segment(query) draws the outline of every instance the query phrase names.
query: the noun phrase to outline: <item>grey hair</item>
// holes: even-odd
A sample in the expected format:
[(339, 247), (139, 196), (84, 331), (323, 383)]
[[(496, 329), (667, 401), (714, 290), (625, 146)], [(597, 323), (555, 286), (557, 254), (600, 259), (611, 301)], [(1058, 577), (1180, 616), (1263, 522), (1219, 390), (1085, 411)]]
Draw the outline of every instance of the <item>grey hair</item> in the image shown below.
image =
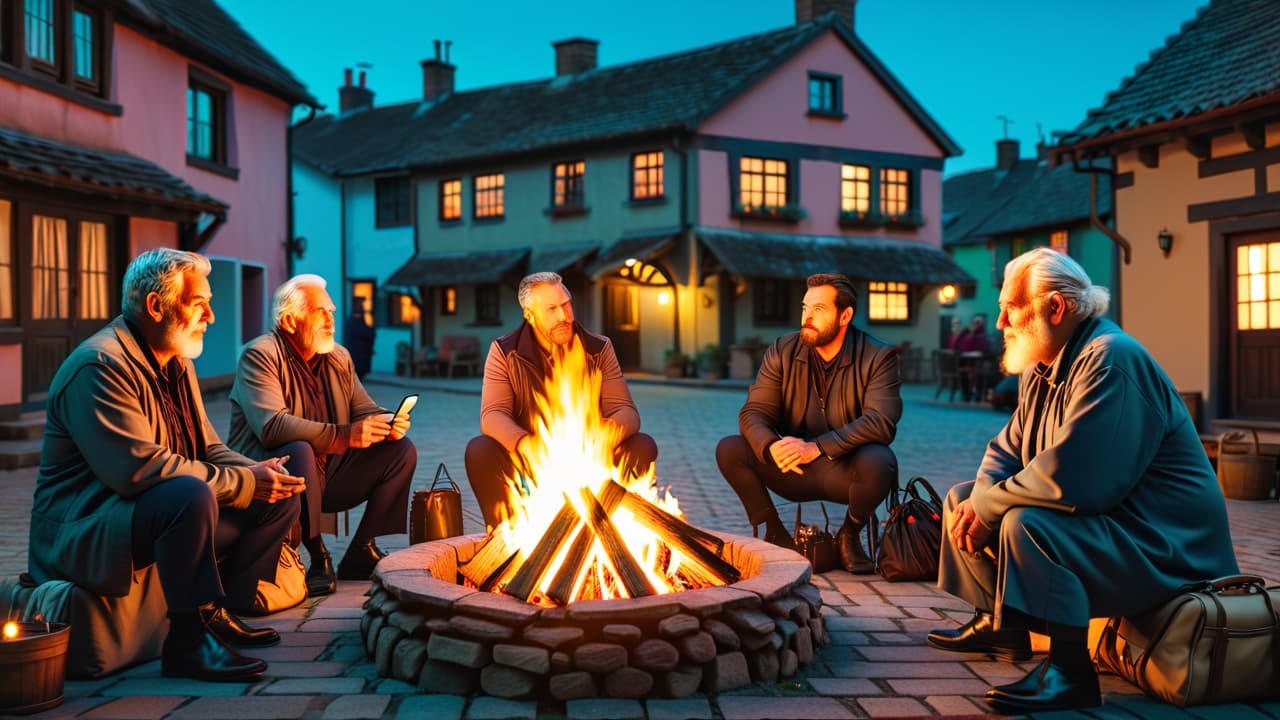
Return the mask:
[(1067, 255), (1046, 247), (1040, 247), (1027, 252), (1011, 260), (1005, 267), (1005, 281), (1009, 282), (1022, 275), (1026, 274), (1026, 292), (1029, 299), (1055, 291), (1060, 293), (1066, 301), (1070, 312), (1079, 319), (1088, 319), (1102, 316), (1108, 311), (1110, 300), (1109, 289), (1093, 284), (1080, 264)]
[(563, 287), (563, 278), (556, 272), (539, 272), (528, 275), (521, 280), (518, 289), (518, 300), (522, 310), (527, 310), (531, 302), (532, 291), (538, 285), (558, 285)]
[(123, 316), (132, 320), (140, 320), (145, 316), (146, 297), (152, 292), (159, 293), (163, 307), (171, 307), (177, 303), (181, 287), (180, 278), (183, 272), (191, 272), (206, 276), (211, 272), (211, 263), (207, 258), (195, 253), (169, 248), (156, 248), (139, 254), (127, 267), (124, 275), (121, 308)]
[(281, 327), (281, 319), (286, 314), (298, 316), (306, 313), (310, 309), (301, 290), (306, 287), (316, 287), (323, 290), (328, 284), (323, 277), (313, 274), (301, 274), (291, 278), (279, 286), (273, 295), (272, 311), (273, 327), (277, 329)]

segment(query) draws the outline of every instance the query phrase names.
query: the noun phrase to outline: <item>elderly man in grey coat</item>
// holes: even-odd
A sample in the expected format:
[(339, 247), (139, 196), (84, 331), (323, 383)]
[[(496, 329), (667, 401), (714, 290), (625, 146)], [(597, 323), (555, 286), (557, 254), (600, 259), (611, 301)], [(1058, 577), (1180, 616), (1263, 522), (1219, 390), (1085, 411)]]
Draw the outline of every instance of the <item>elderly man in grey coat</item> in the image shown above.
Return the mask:
[(936, 648), (1026, 660), (1030, 655), (1029, 630), (1049, 635), (1050, 654), (1022, 680), (993, 688), (986, 699), (1000, 711), (1023, 713), (1091, 707), (1100, 704), (1099, 683), (1086, 646), (1088, 619), (1142, 613), (1171, 598), (1183, 585), (1238, 572), (1223, 497), (1185, 405), (1169, 378), (1141, 345), (1104, 317), (1110, 298), (1070, 257), (1042, 247), (1016, 258), (1006, 266), (998, 326), (1005, 333), (1005, 371), (1021, 374), (1019, 405), (1003, 430), (991, 440), (975, 481), (955, 486), (946, 499), (939, 586), (976, 606), (975, 616), (962, 627), (931, 632), (926, 641)]
[(280, 641), (276, 630), (247, 627), (225, 609), (252, 608), (259, 581), (273, 579), (283, 538), (297, 517), (302, 480), (283, 473), (283, 457), (256, 463), (224, 446), (208, 420), (191, 360), (202, 353), (204, 331), (213, 321), (208, 260), (196, 254), (166, 248), (144, 252), (129, 265), (124, 276), (123, 313), (76, 348), (58, 369), (48, 393), (46, 426), (30, 524), (29, 570), (36, 582), (67, 580), (102, 596), (119, 597), (129, 594), (133, 570), (155, 564), (168, 607), (169, 629), (162, 648), (163, 675), (222, 681), (254, 681), (267, 667), (263, 661), (241, 655), (227, 645), (267, 645)]

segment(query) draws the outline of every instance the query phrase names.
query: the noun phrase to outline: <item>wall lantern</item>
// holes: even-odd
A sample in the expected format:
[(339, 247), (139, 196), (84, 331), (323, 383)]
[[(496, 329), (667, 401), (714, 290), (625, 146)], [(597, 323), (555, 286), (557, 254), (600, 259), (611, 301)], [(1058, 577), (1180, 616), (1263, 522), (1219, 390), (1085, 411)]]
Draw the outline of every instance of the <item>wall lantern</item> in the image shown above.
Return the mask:
[(1159, 248), (1165, 257), (1167, 258), (1171, 250), (1174, 238), (1174, 236), (1165, 227), (1157, 234), (1157, 240)]
[(955, 285), (949, 284), (941, 287), (938, 292), (938, 298), (941, 305), (950, 305), (954, 303), (957, 297), (957, 289)]
[(304, 257), (308, 246), (307, 237), (299, 236), (285, 243), (287, 250), (300, 259)]

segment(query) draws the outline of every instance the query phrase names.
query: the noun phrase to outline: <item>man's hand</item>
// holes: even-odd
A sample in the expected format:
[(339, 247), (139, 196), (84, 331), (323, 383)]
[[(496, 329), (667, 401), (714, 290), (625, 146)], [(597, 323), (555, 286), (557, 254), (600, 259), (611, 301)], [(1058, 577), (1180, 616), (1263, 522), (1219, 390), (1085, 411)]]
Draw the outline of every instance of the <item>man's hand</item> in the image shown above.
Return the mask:
[(803, 474), (802, 466), (818, 458), (822, 454), (816, 443), (804, 440), (800, 438), (787, 436), (773, 443), (769, 448), (770, 453), (775, 463), (782, 473), (793, 472)]
[(272, 458), (250, 466), (255, 479), (255, 487), (253, 499), (267, 502), (272, 504), (302, 492), (305, 488), (305, 479), (289, 475), (283, 466), (290, 456)]
[(973, 507), (971, 501), (967, 499), (957, 505), (949, 532), (953, 545), (970, 554), (977, 554), (985, 547), (991, 536), (992, 530), (981, 521)]
[(350, 446), (356, 448), (365, 448), (382, 441), (390, 435), (392, 429), (391, 422), (393, 416), (389, 414), (379, 414), (368, 416), (351, 424)]
[(393, 415), (390, 431), (388, 437), (392, 440), (398, 440), (403, 438), (407, 433), (411, 425), (410, 418), (408, 414)]

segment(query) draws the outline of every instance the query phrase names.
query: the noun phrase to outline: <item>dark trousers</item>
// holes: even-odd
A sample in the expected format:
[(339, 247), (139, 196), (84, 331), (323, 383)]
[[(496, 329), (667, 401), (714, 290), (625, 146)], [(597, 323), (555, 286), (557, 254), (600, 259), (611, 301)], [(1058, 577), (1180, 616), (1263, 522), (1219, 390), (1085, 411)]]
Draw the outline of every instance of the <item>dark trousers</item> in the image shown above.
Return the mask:
[(306, 480), (306, 489), (302, 494), (301, 526), (304, 540), (320, 536), (320, 517), (322, 513), (341, 512), (367, 501), (363, 517), (351, 541), (350, 547), (357, 547), (361, 542), (383, 535), (407, 532), (407, 511), (410, 486), (417, 465), (417, 450), (408, 437), (397, 440), (387, 440), (365, 448), (352, 448), (341, 454), (330, 457), (324, 474), (319, 473), (314, 450), (310, 444), (302, 441), (292, 442), (270, 451), (273, 456), (290, 455), (286, 467), (290, 473)]
[[(509, 517), (508, 498), (508, 479), (513, 478), (516, 472), (510, 453), (496, 440), (488, 436), (483, 435), (472, 438), (465, 451), (465, 466), (469, 482), (480, 506), (487, 527), (492, 528)], [(658, 449), (652, 437), (643, 433), (637, 433), (619, 444), (615, 450), (615, 459), (626, 458), (628, 463), (623, 469), (623, 477), (627, 472), (644, 473), (656, 460)]]
[(300, 505), (297, 495), (273, 504), (255, 500), (245, 509), (219, 507), (209, 486), (199, 479), (184, 476), (165, 481), (145, 491), (135, 499), (132, 526), (132, 548), (135, 568), (156, 565), (167, 604), (171, 612), (187, 612), (223, 598), (222, 606), (237, 610), (252, 607), (259, 580), (274, 578), (283, 539), (298, 517)]
[(803, 474), (781, 472), (772, 461), (760, 462), (743, 436), (733, 435), (722, 439), (716, 448), (716, 460), (722, 474), (739, 497), (753, 527), (777, 512), (769, 495), (770, 490), (791, 501), (829, 501), (848, 505), (848, 516), (865, 522), (898, 482), (898, 468), (896, 457), (889, 447), (879, 444), (867, 444), (833, 460), (823, 456), (802, 467)]

